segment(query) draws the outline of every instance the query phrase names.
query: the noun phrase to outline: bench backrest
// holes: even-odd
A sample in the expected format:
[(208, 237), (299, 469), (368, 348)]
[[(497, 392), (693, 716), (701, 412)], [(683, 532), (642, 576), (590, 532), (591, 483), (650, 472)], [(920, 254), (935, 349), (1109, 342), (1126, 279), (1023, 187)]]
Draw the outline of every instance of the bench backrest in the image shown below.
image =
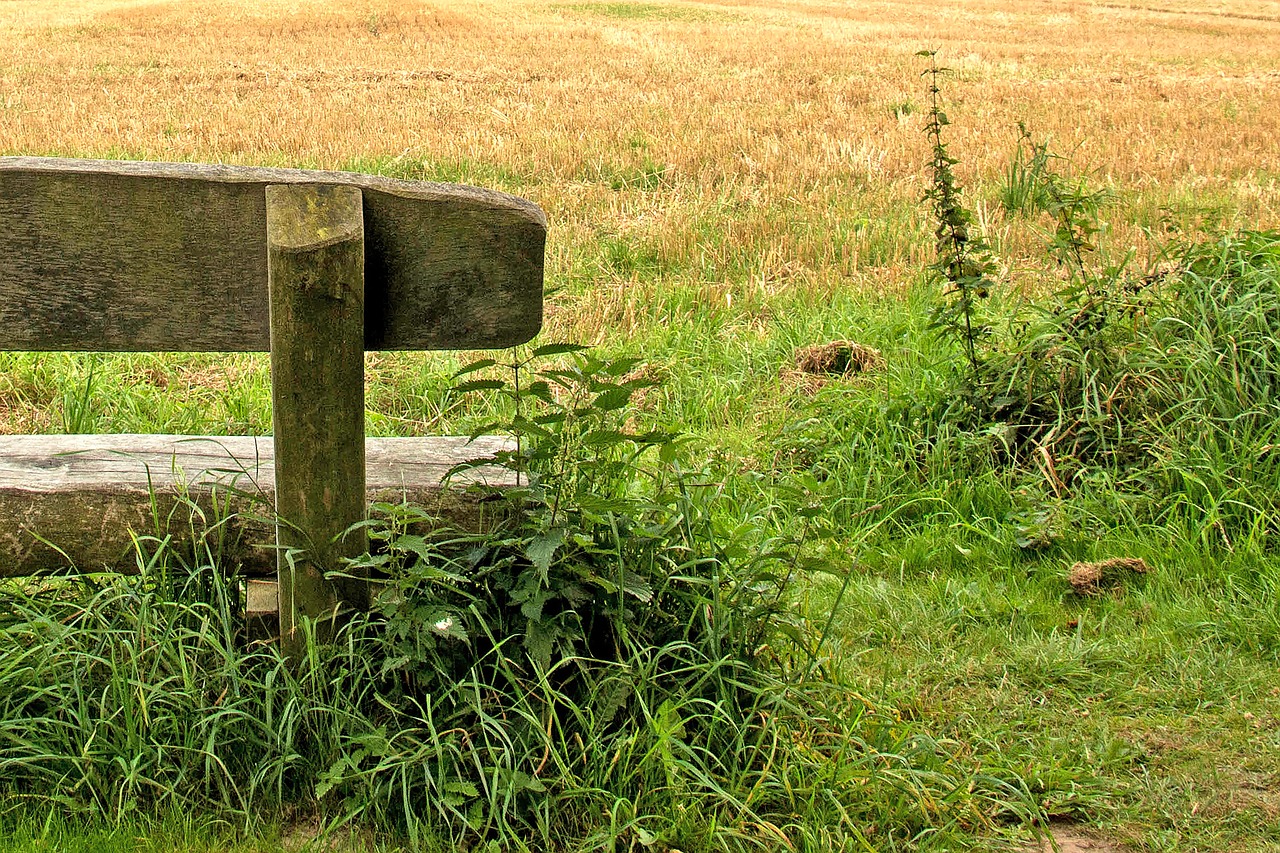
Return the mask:
[(529, 340), (541, 325), (545, 220), (538, 206), (513, 196), (469, 187), (397, 180), (347, 173), (190, 164), (0, 157), (0, 350), (69, 351), (267, 351), (269, 347), (266, 186), (310, 184), (357, 186), (363, 197), (365, 253), (365, 350), (502, 348)]

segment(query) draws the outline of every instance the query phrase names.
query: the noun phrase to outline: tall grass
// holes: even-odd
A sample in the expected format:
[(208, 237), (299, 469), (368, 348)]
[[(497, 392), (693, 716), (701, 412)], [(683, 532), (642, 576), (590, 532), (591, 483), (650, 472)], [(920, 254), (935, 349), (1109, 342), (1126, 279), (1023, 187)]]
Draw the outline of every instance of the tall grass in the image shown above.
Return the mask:
[(615, 363), (568, 352), (569, 361), (527, 371), (509, 425), (521, 432), (521, 448), (505, 459), (528, 475), (506, 527), (481, 535), (423, 536), (421, 510), (386, 505), (370, 536), (381, 548), (364, 560), (386, 578), (376, 609), (353, 617), (327, 645), (308, 638), (307, 653), (291, 666), (273, 644), (248, 642), (240, 622), (237, 580), (214, 560), (190, 560), (160, 544), (135, 577), (103, 576), (12, 585), (0, 611), (0, 800), (123, 821), (194, 809), (251, 831), (291, 813), (318, 814), (327, 832), (351, 825), (426, 849), (591, 850), (657, 844), (686, 850), (944, 848), (971, 834), (1034, 826), (1042, 811), (1016, 769), (969, 760), (958, 742), (937, 737), (842, 683), (825, 630), (810, 626), (797, 606), (797, 583), (818, 566), (799, 551), (806, 544), (778, 527), (766, 502), (752, 507), (743, 491), (726, 514), (727, 487), (716, 470), (691, 474), (668, 434), (630, 428), (622, 402), (647, 382), (624, 377), (634, 361)]
[(244, 646), (228, 589), (211, 566), (198, 577), (203, 595), (191, 597), (192, 585), (167, 586), (151, 574), (9, 596), (4, 607), (0, 672), (0, 758), (6, 802), (123, 820), (191, 809), (252, 829), (283, 814), (315, 811), (330, 829), (349, 823), (441, 849), (487, 841), (506, 849), (598, 849), (658, 839), (683, 849), (749, 849), (786, 840), (814, 849), (838, 848), (863, 835), (894, 845), (927, 830), (943, 834), (1036, 815), (1013, 778), (986, 777), (954, 764), (953, 744), (935, 743), (849, 692), (822, 683), (801, 687), (688, 641), (630, 649), (608, 665), (571, 655), (537, 670), (509, 642), (496, 644), (461, 668), (412, 670), (430, 689), (407, 678), (404, 642), (379, 618), (352, 622), (332, 647), (311, 645), (299, 668), (291, 669), (272, 645)]

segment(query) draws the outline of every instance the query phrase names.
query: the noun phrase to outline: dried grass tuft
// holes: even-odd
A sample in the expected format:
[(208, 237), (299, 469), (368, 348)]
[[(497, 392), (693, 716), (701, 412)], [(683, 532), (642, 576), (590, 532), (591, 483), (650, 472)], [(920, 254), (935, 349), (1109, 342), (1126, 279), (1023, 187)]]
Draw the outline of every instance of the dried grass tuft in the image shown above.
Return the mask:
[(877, 349), (849, 341), (842, 340), (823, 344), (804, 347), (795, 352), (795, 367), (802, 372), (815, 375), (840, 376), (848, 376), (871, 371), (883, 366), (883, 357)]
[(1123, 584), (1125, 580), (1137, 574), (1147, 574), (1151, 568), (1143, 559), (1120, 557), (1094, 562), (1078, 562), (1072, 565), (1068, 571), (1067, 579), (1077, 594), (1089, 596), (1099, 596), (1104, 590), (1116, 588)]
[(845, 340), (839, 340), (828, 343), (808, 346), (797, 349), (794, 356), (794, 366), (784, 368), (779, 374), (784, 387), (798, 388), (806, 393), (812, 394), (824, 387), (834, 378), (847, 378), (879, 369), (884, 363), (881, 353), (875, 348)]

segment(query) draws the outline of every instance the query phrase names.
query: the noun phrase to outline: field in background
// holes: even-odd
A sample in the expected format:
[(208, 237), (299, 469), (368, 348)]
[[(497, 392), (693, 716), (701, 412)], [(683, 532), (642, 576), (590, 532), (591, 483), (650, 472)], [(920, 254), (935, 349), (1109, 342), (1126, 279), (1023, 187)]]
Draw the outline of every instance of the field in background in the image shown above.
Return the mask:
[[(1036, 3), (538, 3), (72, 2), (11, 1), (0, 5), (0, 153), (183, 160), (374, 171), (394, 176), (481, 184), (526, 196), (543, 206), (550, 220), (548, 338), (595, 342), (631, 340), (648, 348), (703, 349), (710, 332), (736, 351), (760, 352), (781, 336), (812, 337), (807, 327), (834, 299), (904, 292), (916, 282), (933, 248), (923, 206), (925, 155), (921, 48), (935, 48), (956, 74), (947, 84), (953, 150), (981, 222), (1016, 283), (1039, 285), (1027, 262), (1040, 248), (1033, 230), (1007, 219), (992, 197), (1017, 143), (1018, 121), (1113, 191), (1110, 244), (1144, 258), (1153, 250), (1143, 234), (1238, 224), (1266, 227), (1280, 221), (1280, 113), (1273, 105), (1280, 74), (1280, 2)], [(252, 400), (223, 399), (245, 370), (261, 377), (261, 362), (231, 359), (172, 370), (145, 358), (128, 366), (153, 384), (186, 387), (202, 404), (179, 419), (182, 430), (222, 431), (261, 426), (262, 382)], [(32, 432), (57, 426), (40, 371), (5, 395), (9, 429)], [(380, 433), (440, 429), (449, 419), (374, 393), (388, 419), (371, 424)], [(715, 411), (776, 376), (776, 365), (755, 365), (732, 395), (703, 401)], [(408, 395), (420, 397), (433, 386), (425, 377)], [(106, 417), (121, 429), (135, 414)]]
[[(924, 208), (927, 105), (919, 49), (934, 49), (954, 73), (943, 85), (957, 174), (1014, 290), (1041, 292), (1057, 281), (1042, 251), (1044, 223), (1006, 213), (997, 196), (1018, 141), (1018, 121), (1108, 192), (1104, 246), (1143, 269), (1166, 243), (1230, 228), (1280, 228), (1280, 1), (1170, 0), (1163, 2), (620, 2), (494, 3), (138, 2), (11, 0), (0, 4), (0, 153), (217, 162), (340, 169), (490, 186), (535, 200), (549, 216), (547, 340), (573, 340), (648, 359), (647, 371), (665, 382), (642, 401), (640, 416), (703, 437), (703, 454), (731, 479), (725, 506), (786, 529), (797, 521), (785, 490), (826, 506), (848, 535), (828, 545), (827, 560), (852, 575), (835, 622), (837, 655), (851, 684), (966, 766), (1022, 779), (1051, 812), (1147, 850), (1280, 850), (1280, 627), (1276, 546), (1231, 538), (1191, 511), (1158, 524), (1140, 518), (1135, 497), (1091, 487), (1064, 500), (1038, 472), (962, 474), (901, 449), (910, 429), (885, 420), (886, 401), (918, 387), (926, 397), (949, 353), (924, 332), (933, 227)], [(15, 355), (0, 360), (0, 431), (266, 432), (271, 427), (265, 361), (256, 357)], [(488, 413), (447, 390), (449, 376), (467, 355), (369, 356), (371, 431), (386, 434), (465, 430)], [(795, 347), (841, 337), (882, 349), (884, 372), (812, 394), (785, 378)], [(1156, 571), (1124, 595), (1083, 602), (1069, 595), (1062, 571), (1074, 559), (1145, 556)], [(832, 590), (817, 589), (814, 608), (830, 604)]]
[[(1192, 221), (1274, 222), (1280, 214), (1280, 119), (1273, 102), (1280, 75), (1280, 3), (1263, 0), (1155, 4), (978, 0), (962, 2), (539, 3), (87, 2), (9, 2), (0, 7), (0, 34), (8, 48), (0, 69), (0, 152), (365, 169), (412, 177), (476, 182), (526, 195), (546, 208), (552, 224), (552, 281), (592, 290), (590, 305), (566, 304), (556, 319), (577, 336), (635, 328), (652, 314), (625, 285), (651, 269), (701, 288), (706, 299), (746, 301), (745, 312), (793, 290), (822, 301), (836, 288), (894, 292), (912, 281), (929, 248), (919, 204), (924, 156), (920, 48), (935, 48), (958, 75), (950, 86), (956, 150), (973, 185), (989, 185), (1004, 170), (1021, 122), (1119, 191), (1118, 240), (1137, 243), (1140, 228)], [(990, 232), (1017, 249), (1022, 243), (991, 210)]]
[[(1017, 274), (1039, 246), (1029, 229), (1007, 221), (991, 197), (1018, 141), (1018, 121), (1115, 191), (1111, 243), (1148, 255), (1144, 233), (1245, 222), (1261, 228), (1280, 220), (1280, 113), (1273, 105), (1280, 74), (1280, 3), (1268, 0), (1160, 5), (1072, 3), (644, 3), (347, 4), (309, 3), (41, 3), (13, 0), (0, 6), (0, 153), (284, 165), (474, 183), (517, 193), (541, 204), (550, 218), (548, 338), (697, 350), (710, 331), (731, 339), (731, 350), (761, 351), (805, 317), (849, 295), (900, 293), (916, 281), (933, 248), (923, 205), (925, 148), (920, 49), (936, 47), (956, 75), (947, 85), (953, 147), (982, 222), (1006, 265)], [(33, 433), (57, 424), (46, 403), (56, 391), (36, 379), (5, 394), (9, 428)], [(168, 370), (143, 359), (137, 371), (221, 401), (225, 369)], [(182, 420), (182, 429), (229, 430), (262, 423), (233, 400)], [(378, 433), (441, 428), (438, 416), (388, 402)], [(254, 361), (222, 360), (235, 373), (262, 373)], [(755, 367), (738, 392), (756, 390)]]

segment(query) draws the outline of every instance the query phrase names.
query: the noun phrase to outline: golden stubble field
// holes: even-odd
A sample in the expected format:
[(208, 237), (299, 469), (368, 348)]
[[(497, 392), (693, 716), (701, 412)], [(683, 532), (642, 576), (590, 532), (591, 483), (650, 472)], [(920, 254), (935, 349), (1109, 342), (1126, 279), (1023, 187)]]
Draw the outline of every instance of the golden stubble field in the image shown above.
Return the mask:
[[(1280, 0), (1166, 0), (1102, 2), (745, 0), (739, 3), (472, 2), (246, 0), (6, 0), (0, 3), (0, 152), (370, 169), (406, 177), (446, 174), (522, 194), (545, 206), (552, 223), (549, 274), (582, 294), (635, 274), (598, 259), (602, 243), (641, 245), (676, 279), (714, 291), (739, 287), (738, 277), (767, 292), (799, 287), (819, 296), (853, 281), (870, 288), (895, 290), (914, 278), (929, 255), (928, 225), (919, 204), (926, 154), (921, 49), (933, 48), (956, 73), (945, 85), (952, 151), (979, 217), (1013, 267), (1030, 240), (1008, 224), (991, 200), (1015, 145), (1019, 120), (1116, 193), (1113, 239), (1126, 248), (1162, 221), (1275, 227), (1280, 217)], [(590, 338), (592, 311), (575, 312)]]

